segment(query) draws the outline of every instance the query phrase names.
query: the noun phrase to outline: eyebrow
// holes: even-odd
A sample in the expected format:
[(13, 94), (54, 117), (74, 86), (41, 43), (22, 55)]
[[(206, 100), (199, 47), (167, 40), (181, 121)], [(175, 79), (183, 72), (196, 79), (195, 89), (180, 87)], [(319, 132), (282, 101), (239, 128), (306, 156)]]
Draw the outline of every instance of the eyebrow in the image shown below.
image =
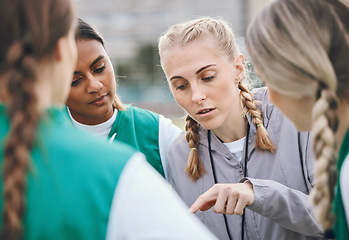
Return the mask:
[[(101, 55), (99, 56), (90, 64), (89, 68), (91, 68), (101, 60), (104, 59), (104, 56)], [(75, 70), (74, 75), (76, 74), (80, 74), (82, 72), (76, 71)]]
[(105, 57), (101, 55), (99, 56), (91, 63), (90, 68), (91, 68), (98, 62)]
[(197, 71), (196, 70), (196, 74), (198, 74), (204, 70), (212, 66), (217, 66), (214, 64), (209, 64), (201, 68)]
[[(196, 71), (196, 75), (203, 71), (204, 70), (212, 66), (217, 66), (214, 64), (210, 64), (203, 66), (203, 67)], [(171, 81), (175, 79), (182, 78), (184, 77), (178, 76), (174, 76), (170, 78), (170, 82)]]

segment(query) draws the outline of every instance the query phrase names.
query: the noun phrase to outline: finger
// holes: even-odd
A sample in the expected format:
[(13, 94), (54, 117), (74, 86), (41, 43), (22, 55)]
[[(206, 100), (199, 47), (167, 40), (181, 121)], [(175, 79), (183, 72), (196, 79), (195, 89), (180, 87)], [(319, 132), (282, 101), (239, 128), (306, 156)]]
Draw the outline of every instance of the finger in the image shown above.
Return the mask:
[(247, 199), (243, 197), (241, 198), (239, 198), (236, 204), (234, 211), (234, 213), (238, 215), (242, 215), (245, 207), (246, 207)]
[(192, 206), (189, 209), (190, 212), (195, 213), (199, 210), (204, 211), (206, 211), (210, 209), (211, 208), (215, 205), (215, 200), (211, 201), (206, 202), (205, 200), (205, 202), (201, 201), (197, 202), (199, 201), (194, 202)]
[(234, 210), (235, 212), (236, 205), (238, 200), (237, 195), (236, 193), (231, 193), (228, 199), (226, 207), (226, 214), (227, 214), (231, 215), (235, 213)]
[(245, 207), (246, 207), (247, 204), (251, 205), (253, 203), (254, 199), (253, 187), (252, 186), (250, 183), (243, 183), (243, 191), (242, 190), (239, 194), (238, 201), (235, 208), (234, 212), (238, 215), (242, 215)]
[(225, 210), (227, 203), (227, 201), (229, 197), (229, 193), (224, 189), (218, 193), (218, 195), (213, 211), (214, 209), (214, 212), (219, 214), (223, 214), (227, 211)]
[(191, 206), (189, 209), (190, 212), (194, 213), (198, 211), (198, 210), (205, 211), (209, 209), (213, 206), (215, 205), (216, 199), (217, 194), (211, 188), (200, 196), (198, 198)]

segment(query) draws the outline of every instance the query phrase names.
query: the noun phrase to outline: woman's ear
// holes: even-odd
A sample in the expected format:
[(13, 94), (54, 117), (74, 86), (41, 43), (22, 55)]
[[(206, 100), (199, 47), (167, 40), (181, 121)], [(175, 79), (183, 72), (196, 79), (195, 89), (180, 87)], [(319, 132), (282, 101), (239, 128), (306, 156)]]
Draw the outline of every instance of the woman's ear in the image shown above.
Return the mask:
[(245, 60), (244, 55), (241, 54), (236, 57), (234, 62), (235, 66), (235, 74), (236, 84), (240, 82), (242, 79), (244, 74), (245, 68)]

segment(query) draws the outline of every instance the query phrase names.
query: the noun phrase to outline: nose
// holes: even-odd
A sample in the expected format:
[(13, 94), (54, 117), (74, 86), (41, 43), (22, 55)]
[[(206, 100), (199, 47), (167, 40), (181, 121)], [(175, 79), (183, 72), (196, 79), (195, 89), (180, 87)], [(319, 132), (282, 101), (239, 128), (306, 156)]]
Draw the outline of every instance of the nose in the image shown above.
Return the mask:
[(91, 76), (88, 80), (87, 92), (90, 93), (94, 93), (98, 92), (102, 89), (103, 85), (100, 81), (92, 77)]
[(192, 89), (192, 101), (197, 104), (200, 104), (207, 98), (205, 92), (198, 86), (193, 86)]

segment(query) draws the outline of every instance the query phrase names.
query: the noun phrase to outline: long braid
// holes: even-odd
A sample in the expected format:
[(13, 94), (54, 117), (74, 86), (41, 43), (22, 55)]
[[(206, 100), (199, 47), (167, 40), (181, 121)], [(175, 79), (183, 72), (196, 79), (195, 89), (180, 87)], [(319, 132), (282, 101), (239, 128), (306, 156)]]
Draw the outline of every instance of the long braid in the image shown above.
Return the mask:
[(199, 127), (198, 123), (192, 119), (189, 115), (187, 115), (186, 120), (186, 124), (185, 128), (186, 132), (186, 139), (188, 143), (190, 149), (190, 153), (188, 159), (187, 165), (185, 169), (185, 170), (190, 177), (191, 177), (193, 181), (195, 181), (201, 177), (202, 175), (206, 173), (206, 171), (199, 157), (198, 151), (197, 148), (199, 141), (198, 129)]
[(338, 125), (338, 120), (336, 112), (338, 101), (334, 92), (327, 88), (321, 87), (319, 91), (318, 98), (314, 106), (312, 118), (313, 122), (312, 130), (312, 134), (314, 146), (314, 153), (317, 162), (315, 166), (315, 181), (313, 190), (311, 193), (311, 198), (314, 204), (314, 211), (317, 219), (325, 230), (330, 228), (333, 224), (335, 220), (331, 204), (334, 198), (334, 192), (333, 190), (335, 186), (337, 178), (336, 161), (336, 152), (335, 150), (336, 146), (335, 135)]
[[(227, 22), (222, 19), (216, 19), (208, 17), (201, 18), (179, 24), (173, 26), (164, 34), (160, 37), (158, 46), (159, 50), (160, 58), (163, 59), (164, 53), (176, 46), (183, 46), (198, 39), (202, 39), (206, 37), (214, 39), (217, 43), (217, 49), (230, 59), (233, 60), (241, 54), (234, 39), (234, 34), (228, 22)], [(240, 83), (239, 86), (243, 103), (246, 107), (246, 112), (249, 111), (253, 118), (254, 123), (258, 126), (256, 141), (256, 147), (262, 150), (268, 150), (273, 152), (275, 148), (270, 140), (267, 132), (263, 125), (261, 114), (247, 87)], [(199, 158), (196, 148), (199, 141), (198, 134), (197, 135), (198, 124), (187, 115), (186, 124), (187, 135), (186, 138), (191, 149), (186, 169), (189, 176), (191, 176), (194, 181), (204, 174), (205, 170)], [(244, 78), (246, 76), (239, 76)], [(244, 63), (242, 67), (244, 69)]]
[(26, 176), (29, 160), (29, 154), (34, 142), (35, 132), (39, 117), (39, 112), (37, 108), (37, 101), (34, 90), (36, 78), (36, 63), (32, 57), (25, 54), (25, 47), (27, 52), (29, 46), (24, 46), (22, 42), (17, 42), (10, 47), (7, 56), (7, 61), (9, 65), (8, 71), (5, 78), (8, 95), (6, 101), (8, 105), (8, 114), (11, 126), (7, 141), (4, 150), (3, 175), (4, 182), (3, 193), (4, 205), (2, 215), (2, 230), (1, 235), (2, 239), (21, 239), (23, 231), (22, 221), (26, 206), (25, 196), (26, 188)]
[[(57, 44), (58, 40), (67, 35), (71, 29), (75, 16), (71, 0), (30, 0), (26, 1), (14, 0), (2, 0), (2, 6), (0, 12), (1, 25), (0, 30), (0, 81), (1, 87), (0, 100), (5, 103), (6, 112), (9, 119), (10, 128), (4, 146), (4, 154), (2, 160), (2, 172), (3, 184), (2, 193), (3, 197), (1, 239), (24, 239), (23, 219), (26, 208), (27, 173), (32, 149), (35, 143), (35, 135), (40, 116), (39, 105), (44, 105), (48, 102), (39, 102), (38, 87), (40, 86), (38, 77), (39, 65), (46, 68), (46, 63), (50, 64), (54, 62)], [(44, 97), (42, 101), (51, 101)]]
[[(337, 97), (342, 101), (347, 101), (349, 94), (348, 80), (349, 70), (347, 65), (349, 53), (348, 37), (349, 5), (348, 0), (310, 0), (306, 1), (296, 0), (280, 0), (271, 4), (256, 18), (247, 31), (246, 44), (249, 55), (254, 63), (256, 68), (261, 75), (275, 91), (284, 96), (297, 97), (306, 96), (312, 99), (314, 95), (314, 89), (318, 89), (316, 100), (312, 113), (312, 133), (316, 163), (315, 168), (314, 187), (311, 193), (311, 199), (315, 206), (314, 211), (316, 218), (325, 230), (331, 228), (335, 220), (332, 211), (332, 202), (334, 198), (334, 190), (337, 179), (335, 145), (335, 137), (338, 121), (336, 113), (338, 101)], [(282, 79), (279, 74), (283, 73)]]
[(258, 148), (261, 150), (267, 150), (271, 152), (275, 152), (275, 147), (273, 143), (272, 143), (266, 130), (263, 123), (262, 114), (253, 98), (252, 94), (249, 90), (247, 86), (241, 82), (239, 82), (238, 87), (241, 91), (240, 90), (240, 95), (242, 99), (243, 104), (245, 108), (245, 115), (248, 111), (249, 112), (253, 118), (253, 123), (257, 126), (256, 143), (256, 148)]

